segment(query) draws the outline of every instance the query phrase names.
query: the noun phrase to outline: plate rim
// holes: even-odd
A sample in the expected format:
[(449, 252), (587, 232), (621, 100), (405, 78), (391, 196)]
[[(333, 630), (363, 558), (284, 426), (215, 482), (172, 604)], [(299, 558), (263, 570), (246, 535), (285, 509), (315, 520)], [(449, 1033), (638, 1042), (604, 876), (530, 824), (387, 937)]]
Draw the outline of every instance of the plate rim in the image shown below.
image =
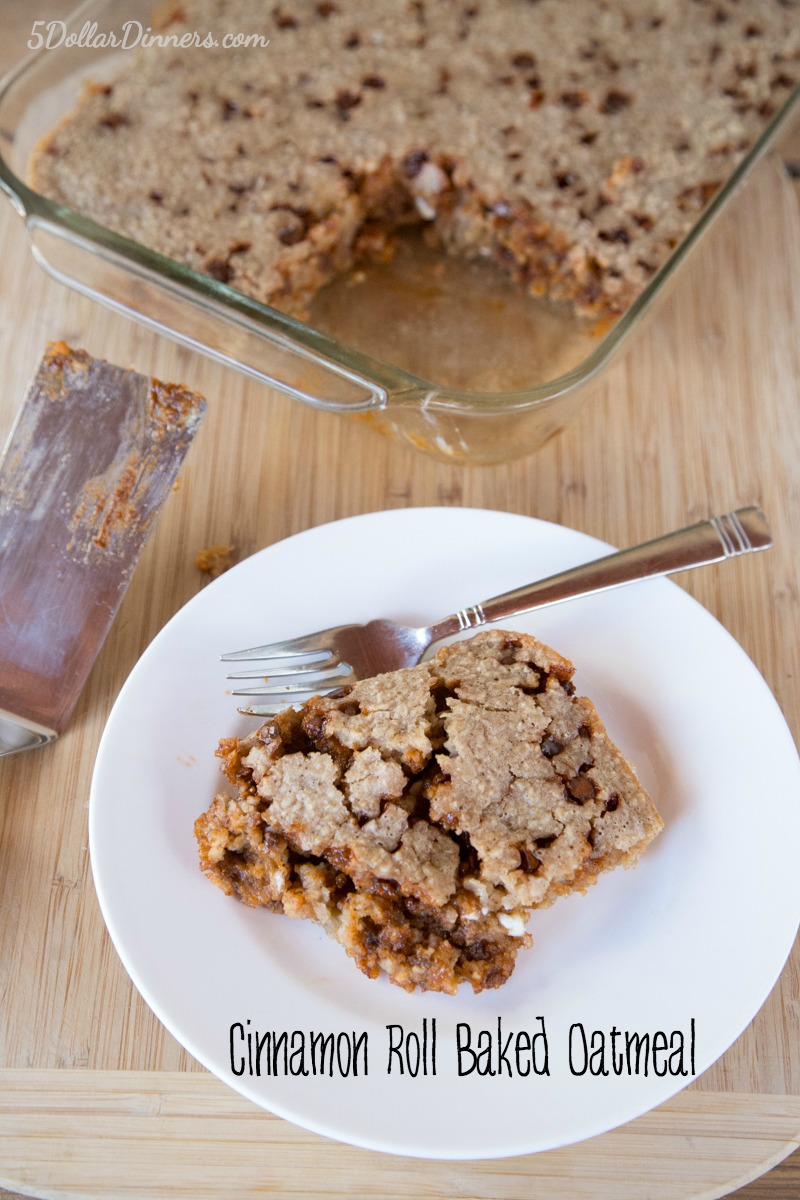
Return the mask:
[[(771, 981), (748, 1018), (721, 1051), (694, 1076), (669, 1088), (668, 1093), (643, 1109), (633, 1101), (628, 1116), (598, 1119), (596, 1127), (543, 1147), (480, 1149), (472, 1153), (458, 1151), (430, 1153), (385, 1143), (368, 1136), (345, 1135), (270, 1098), (269, 1103), (238, 1082), (223, 1076), (207, 1060), (206, 1053), (164, 1013), (160, 1003), (121, 942), (105, 889), (96, 866), (98, 779), (117, 708), (124, 704), (129, 686), (141, 668), (168, 637), (174, 622), (185, 619), (186, 610), (202, 603), (209, 588), (216, 588), (243, 566), (265, 558), (279, 546), (325, 535), (328, 529), (383, 520), (405, 520), (410, 515), (421, 518), (448, 513), (463, 521), (471, 515), (512, 520), (576, 537), (601, 553), (613, 553), (615, 546), (567, 525), (522, 513), (476, 507), (428, 505), (377, 510), (355, 514), (309, 527), (262, 547), (192, 596), (170, 618), (147, 645), (129, 673), (110, 710), (101, 736), (91, 782), (89, 802), (89, 846), (91, 871), (100, 909), (114, 948), (135, 988), (164, 1027), (204, 1068), (261, 1109), (330, 1140), (398, 1157), (412, 1157), (433, 1161), (475, 1161), (516, 1157), (577, 1144), (612, 1130), (668, 1101), (711, 1067), (745, 1031), (776, 986), (792, 950), (796, 930)], [(795, 741), (782, 710), (761, 671), (729, 630), (692, 595), (666, 576), (647, 581), (649, 586), (668, 588), (714, 624), (730, 651), (759, 679), (764, 699), (778, 718), (788, 747), (793, 751), (796, 777), (800, 783), (800, 766)]]

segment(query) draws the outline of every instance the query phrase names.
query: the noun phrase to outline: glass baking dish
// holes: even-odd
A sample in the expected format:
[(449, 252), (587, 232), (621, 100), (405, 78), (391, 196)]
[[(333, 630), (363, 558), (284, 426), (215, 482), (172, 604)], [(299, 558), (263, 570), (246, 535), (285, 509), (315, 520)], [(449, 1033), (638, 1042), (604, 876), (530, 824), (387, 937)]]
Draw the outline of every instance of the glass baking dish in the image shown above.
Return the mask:
[(32, 148), (73, 105), (83, 81), (108, 82), (119, 68), (126, 51), (88, 47), (79, 35), (89, 25), (101, 30), (120, 29), (126, 21), (139, 20), (147, 27), (153, 0), (87, 0), (57, 31), (58, 48), (35, 50), (0, 86), (0, 183), (26, 224), (35, 258), (53, 277), (164, 334), (314, 407), (346, 413), (452, 463), (490, 463), (529, 454), (561, 428), (586, 396), (589, 385), (665, 291), (680, 264), (799, 106), (800, 88), (796, 89), (680, 244), (627, 311), (613, 323), (585, 322), (546, 302), (527, 296), (488, 266), (445, 261), (408, 240), (392, 265), (369, 268), (322, 291), (306, 324), (255, 301), (228, 286), (158, 254), (38, 194), (24, 183)]

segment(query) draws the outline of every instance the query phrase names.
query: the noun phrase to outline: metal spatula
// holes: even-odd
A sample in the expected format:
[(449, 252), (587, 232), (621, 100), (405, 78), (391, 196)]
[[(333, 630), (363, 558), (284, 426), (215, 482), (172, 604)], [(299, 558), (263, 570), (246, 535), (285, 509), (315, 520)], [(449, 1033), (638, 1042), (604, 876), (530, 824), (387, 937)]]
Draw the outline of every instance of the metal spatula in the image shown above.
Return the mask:
[(0, 464), (0, 756), (44, 744), (63, 731), (124, 594), (135, 565), (165, 497), (169, 493), (205, 409), (202, 398), (180, 386), (164, 384), (55, 342), (49, 346), (28, 392)]

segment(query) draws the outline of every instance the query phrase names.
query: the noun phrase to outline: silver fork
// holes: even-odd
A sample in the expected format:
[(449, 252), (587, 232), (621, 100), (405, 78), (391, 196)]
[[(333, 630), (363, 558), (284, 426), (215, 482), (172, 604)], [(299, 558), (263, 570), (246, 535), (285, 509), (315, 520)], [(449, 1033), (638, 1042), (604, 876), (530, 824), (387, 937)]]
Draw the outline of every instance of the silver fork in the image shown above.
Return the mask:
[[(766, 518), (759, 508), (750, 506), (697, 524), (619, 552), (613, 553), (459, 611), (425, 628), (411, 628), (383, 619), (337, 626), (312, 634), (223, 655), (222, 661), (257, 661), (265, 663), (256, 671), (235, 672), (227, 677), (233, 680), (261, 680), (259, 685), (237, 689), (233, 695), (268, 697), (269, 703), (239, 708), (244, 713), (266, 717), (307, 696), (326, 692), (384, 672), (415, 665), (433, 643), (463, 631), (521, 615), (535, 609), (631, 583), (717, 562), (772, 546), (772, 537)], [(289, 680), (274, 685), (272, 679)]]

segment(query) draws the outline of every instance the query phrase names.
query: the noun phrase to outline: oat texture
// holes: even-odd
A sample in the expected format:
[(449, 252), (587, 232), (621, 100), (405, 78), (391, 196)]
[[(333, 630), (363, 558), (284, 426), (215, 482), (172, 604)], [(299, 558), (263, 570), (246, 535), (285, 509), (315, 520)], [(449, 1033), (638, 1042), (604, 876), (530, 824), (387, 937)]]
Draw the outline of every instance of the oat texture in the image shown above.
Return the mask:
[(456, 255), (494, 260), (531, 292), (569, 301), (581, 312), (612, 316), (624, 310), (668, 257), (800, 80), (800, 9), (796, 0), (640, 0), (290, 0), (256, 6), (249, 0), (180, 0), (160, 32), (176, 37), (197, 32), (258, 34), (270, 40), (266, 48), (210, 49), (150, 47), (135, 53), (113, 84), (87, 87), (78, 105), (40, 145), (30, 168), (34, 187), (102, 224), (266, 303), (301, 315), (319, 287), (357, 264), (390, 258), (399, 228), (423, 224), (432, 243)]
[(628, 762), (609, 739), (592, 703), (573, 694), (572, 664), (530, 636), (494, 630), (444, 648), (430, 662), (368, 680), (275, 717), (247, 739), (222, 741), (219, 753), (235, 793), (220, 793), (195, 825), (202, 868), (214, 883), (247, 904), (317, 921), (372, 979), (384, 972), (395, 985), (453, 993), (465, 981), (477, 992), (504, 984), (513, 970), (518, 950), (532, 941), (525, 927), (532, 910), (552, 903), (560, 895), (586, 889), (602, 871), (635, 862), (663, 824)]

